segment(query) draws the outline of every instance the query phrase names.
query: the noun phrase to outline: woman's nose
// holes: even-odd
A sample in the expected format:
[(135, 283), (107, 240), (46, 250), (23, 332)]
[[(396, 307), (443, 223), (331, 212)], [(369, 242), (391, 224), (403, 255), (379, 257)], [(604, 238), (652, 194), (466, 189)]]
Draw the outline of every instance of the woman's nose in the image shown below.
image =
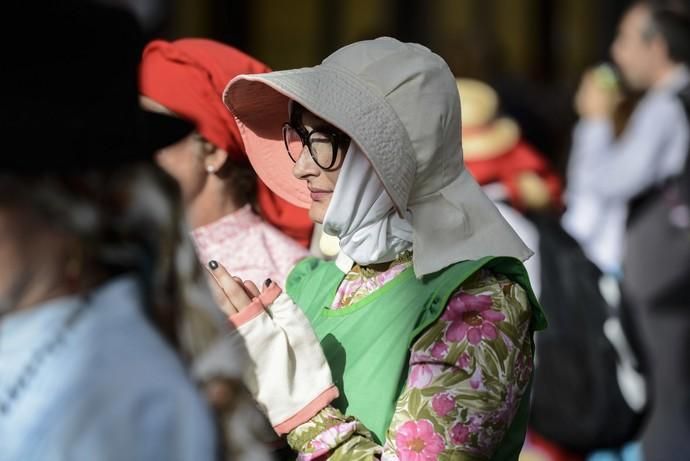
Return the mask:
[(306, 179), (309, 177), (319, 176), (320, 172), (320, 168), (316, 164), (312, 158), (307, 146), (304, 147), (299, 157), (295, 163), (293, 167), (293, 175), (298, 179)]

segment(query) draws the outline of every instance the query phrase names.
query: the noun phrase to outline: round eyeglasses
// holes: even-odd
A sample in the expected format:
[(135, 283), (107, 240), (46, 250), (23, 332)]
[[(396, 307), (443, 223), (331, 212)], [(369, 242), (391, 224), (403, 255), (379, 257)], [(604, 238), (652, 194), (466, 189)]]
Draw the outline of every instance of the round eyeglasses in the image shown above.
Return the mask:
[(299, 159), (306, 145), (314, 162), (323, 170), (335, 170), (340, 167), (339, 156), (342, 160), (342, 155), (338, 156), (339, 147), (350, 139), (342, 133), (334, 132), (318, 129), (308, 131), (302, 127), (298, 127), (288, 122), (283, 125), (282, 133), (286, 149), (292, 161), (296, 163)]

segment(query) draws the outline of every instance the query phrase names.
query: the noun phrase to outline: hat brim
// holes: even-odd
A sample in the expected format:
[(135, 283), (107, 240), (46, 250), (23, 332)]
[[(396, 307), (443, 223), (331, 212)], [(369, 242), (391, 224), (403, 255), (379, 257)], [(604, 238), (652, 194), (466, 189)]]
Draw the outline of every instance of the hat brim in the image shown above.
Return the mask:
[(142, 138), (140, 142), (143, 151), (147, 151), (152, 153), (163, 148), (174, 144), (181, 140), (193, 131), (194, 125), (190, 122), (181, 118), (176, 117), (141, 109), (140, 114), (140, 118)]
[[(223, 95), (224, 102), (234, 115), (241, 134), (249, 160), (260, 178), (277, 194), (296, 206), (307, 208), (311, 205), (311, 198), (306, 183), (294, 177), (292, 171), (294, 164), (287, 154), (282, 137), (282, 126), (288, 119), (288, 104), (290, 100), (297, 102), (311, 112), (341, 130), (357, 143), (369, 160), (399, 212), (405, 209), (415, 174), (415, 160), (414, 153), (410, 140), (397, 135), (405, 130), (396, 114), (384, 98), (358, 79), (324, 65), (314, 67), (260, 74), (241, 75), (233, 79), (226, 88)], [(376, 133), (372, 134), (372, 127), (376, 127)], [(386, 178), (396, 178), (386, 182)], [(370, 156), (373, 151), (377, 156)]]
[(292, 204), (302, 208), (309, 208), (312, 202), (306, 183), (295, 178), (292, 171), (294, 164), (287, 154), (282, 137), (282, 125), (289, 120), (288, 106), (290, 99), (296, 99), (297, 95), (284, 91), (277, 85), (270, 85), (269, 74), (261, 74), (266, 79), (254, 80), (252, 76), (246, 76), (242, 80), (233, 79), (226, 89), (223, 98), (226, 105), (233, 112), (242, 137), (247, 155), (253, 168), (264, 183), (275, 193)]
[(506, 153), (518, 143), (520, 136), (520, 130), (518, 126), (512, 119), (506, 118), (500, 118), (495, 120), (489, 125), (478, 131), (473, 130), (471, 133), (463, 132), (463, 145), (464, 159), (467, 161), (478, 161), (492, 159)]

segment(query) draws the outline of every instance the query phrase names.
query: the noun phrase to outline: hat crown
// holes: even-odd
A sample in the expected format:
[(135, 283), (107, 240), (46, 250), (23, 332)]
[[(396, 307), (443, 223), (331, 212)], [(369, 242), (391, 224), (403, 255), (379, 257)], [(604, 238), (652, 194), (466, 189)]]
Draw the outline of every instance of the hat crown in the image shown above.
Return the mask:
[(483, 126), (492, 121), (496, 116), (498, 108), (498, 97), (496, 91), (488, 85), (480, 81), (471, 79), (457, 79), (457, 86), (462, 104), (462, 118), (463, 128), (475, 128)]
[(499, 101), (498, 94), (492, 87), (481, 81), (470, 79), (457, 79), (457, 85), (462, 107), (462, 127), (464, 151), (464, 159), (468, 162), (485, 160), (497, 157), (511, 151), (519, 141), (520, 130), (516, 122), (511, 118), (498, 115)]
[[(412, 200), (438, 191), (457, 177), (463, 169), (460, 130), (460, 102), (454, 77), (444, 60), (427, 48), (418, 44), (403, 43), (388, 36), (373, 40), (358, 42), (338, 50), (323, 61), (322, 65), (347, 72), (371, 88), (373, 93), (382, 99), (378, 102), (388, 104), (400, 120), (402, 129), (397, 135), (405, 137), (412, 146), (414, 156), (407, 168), (414, 168), (414, 183), (409, 194)], [(394, 182), (396, 177), (384, 178), (383, 182)], [(370, 157), (377, 156), (379, 152), (364, 152)], [(401, 162), (408, 162), (401, 154)]]

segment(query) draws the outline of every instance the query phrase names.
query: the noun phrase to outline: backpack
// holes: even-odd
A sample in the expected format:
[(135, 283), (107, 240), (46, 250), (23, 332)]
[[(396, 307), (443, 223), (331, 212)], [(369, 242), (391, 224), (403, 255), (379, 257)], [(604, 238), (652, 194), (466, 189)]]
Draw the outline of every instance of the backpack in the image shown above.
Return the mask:
[[(540, 300), (549, 321), (549, 328), (536, 334), (536, 363), (532, 394), (531, 428), (549, 440), (570, 451), (585, 454), (598, 449), (619, 447), (632, 439), (641, 427), (644, 416), (644, 403), (632, 409), (625, 397), (619, 377), (626, 374), (620, 370), (630, 369), (630, 352), (624, 347), (614, 347), (605, 331), (618, 324), (612, 316), (612, 309), (600, 291), (601, 271), (585, 255), (578, 243), (563, 229), (555, 218), (540, 216), (531, 218), (539, 230), (540, 240), (539, 246), (542, 285)], [(620, 343), (620, 339), (614, 339), (613, 343)]]
[[(631, 204), (627, 226), (625, 255), (623, 266), (626, 290), (636, 300), (650, 306), (690, 306), (690, 235), (690, 155), (680, 174), (667, 180), (661, 185), (653, 187), (642, 194)], [(678, 93), (690, 120), (690, 85)]]

